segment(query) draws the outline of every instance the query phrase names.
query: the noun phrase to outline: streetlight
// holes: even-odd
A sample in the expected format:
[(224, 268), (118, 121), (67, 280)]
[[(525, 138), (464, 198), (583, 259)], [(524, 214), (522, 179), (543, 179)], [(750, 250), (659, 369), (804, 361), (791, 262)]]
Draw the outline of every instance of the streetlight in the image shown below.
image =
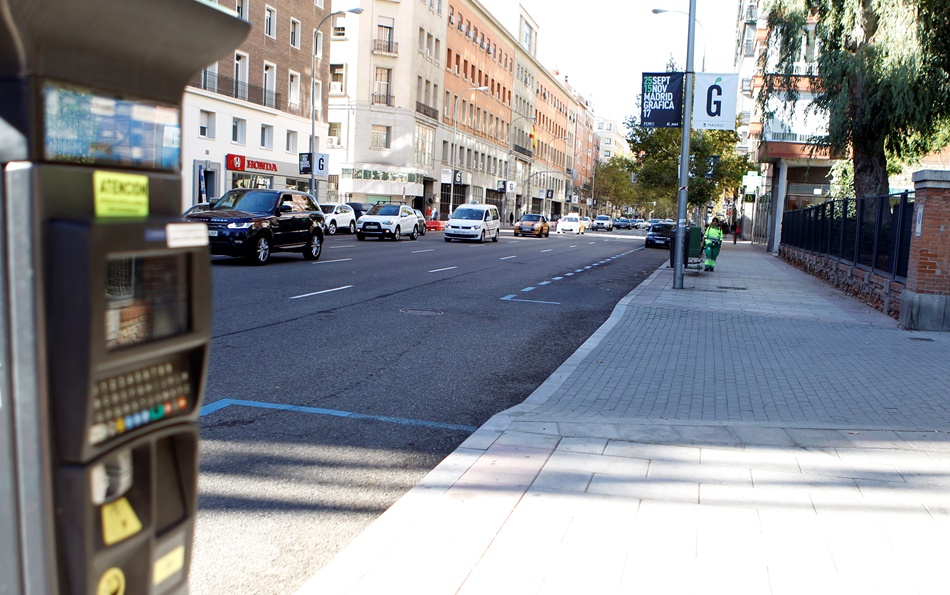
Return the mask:
[(314, 166), (315, 146), (315, 103), (314, 99), (315, 89), (317, 47), (317, 34), (322, 25), (329, 19), (334, 16), (347, 13), (360, 14), (363, 12), (363, 8), (357, 7), (352, 9), (336, 11), (325, 16), (318, 24), (313, 33), (312, 61), (311, 80), (311, 92), (310, 96), (311, 102), (310, 116), (311, 124), (310, 147), (310, 170), (309, 192), (316, 200), (319, 200), (316, 194), (316, 186)]
[(594, 207), (595, 199), (595, 185), (596, 167), (598, 160), (593, 157), (594, 151), (589, 149), (587, 152), (588, 156), (592, 158), (592, 162), (591, 166), (592, 170), (591, 191), (590, 195), (591, 202), (591, 206)]
[[(673, 277), (673, 289), (683, 289), (683, 281), (685, 264), (684, 243), (683, 239), (687, 230), (686, 225), (688, 194), (689, 172), (690, 135), (691, 129), (694, 57), (695, 26), (698, 22), (695, 17), (696, 9), (696, 0), (690, 0), (689, 4), (686, 65), (684, 86), (688, 94), (688, 98), (685, 102), (683, 115), (677, 211), (676, 234), (673, 248), (674, 252), (673, 257), (674, 270)], [(653, 9), (652, 13), (668, 12), (664, 9)]]
[[(520, 120), (532, 121), (532, 122), (536, 120), (536, 116), (530, 115), (532, 116), (520, 116), (516, 118), (509, 124), (508, 135), (508, 159), (506, 163), (506, 182), (510, 180), (510, 169), (511, 161), (513, 158), (513, 148), (512, 129), (514, 128), (514, 124)], [(515, 204), (515, 210), (517, 210), (517, 204)]]
[[(449, 215), (454, 209), (454, 191), (455, 181), (454, 168), (456, 164), (458, 151), (457, 134), (458, 113), (459, 101), (459, 97), (455, 96), (454, 123), (453, 144), (455, 145), (452, 152), (452, 158), (451, 167), (452, 177), (450, 181), (450, 194)], [(461, 93), (466, 93), (470, 91), (479, 91), (484, 92), (490, 89), (486, 86), (481, 86), (477, 87), (469, 87)]]
[[(701, 22), (694, 18), (695, 21), (699, 26), (703, 34), (703, 41), (704, 45), (700, 71), (705, 72), (706, 39), (707, 39), (704, 28)], [(655, 8), (651, 10), (653, 14), (670, 13), (677, 13), (689, 16), (689, 14), (682, 11), (670, 9), (661, 9)]]

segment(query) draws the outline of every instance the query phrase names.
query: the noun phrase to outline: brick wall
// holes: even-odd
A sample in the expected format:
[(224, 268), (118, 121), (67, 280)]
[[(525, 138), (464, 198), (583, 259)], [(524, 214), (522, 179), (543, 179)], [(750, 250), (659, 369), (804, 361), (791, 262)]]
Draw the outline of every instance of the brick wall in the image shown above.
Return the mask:
[(842, 263), (833, 258), (818, 255), (782, 244), (778, 255), (787, 262), (809, 274), (822, 280), (841, 291), (896, 319), (900, 318), (901, 298), (904, 284), (890, 280), (846, 263)]
[(922, 211), (920, 234), (916, 234), (916, 225), (909, 257), (907, 285), (919, 294), (927, 294), (950, 295), (950, 188), (927, 187), (916, 190), (916, 208)]

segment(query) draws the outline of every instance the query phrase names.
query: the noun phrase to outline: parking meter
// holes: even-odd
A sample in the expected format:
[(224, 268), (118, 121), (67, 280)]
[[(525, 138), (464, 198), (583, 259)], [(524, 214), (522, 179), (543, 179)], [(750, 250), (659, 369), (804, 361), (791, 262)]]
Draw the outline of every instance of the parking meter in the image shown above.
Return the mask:
[(0, 578), (0, 594), (72, 595), (186, 593), (196, 506), (198, 415), (205, 383), (210, 335), (210, 262), (206, 227), (180, 219), (182, 184), (180, 168), (181, 104), (184, 87), (194, 73), (233, 49), (248, 33), (249, 25), (207, 1), (187, 0), (0, 0), (0, 268)]

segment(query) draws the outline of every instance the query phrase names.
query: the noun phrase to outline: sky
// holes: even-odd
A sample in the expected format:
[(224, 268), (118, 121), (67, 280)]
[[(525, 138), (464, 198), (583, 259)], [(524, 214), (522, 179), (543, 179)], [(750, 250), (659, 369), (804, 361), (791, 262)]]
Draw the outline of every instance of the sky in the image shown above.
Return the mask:
[[(580, 3), (567, 3), (548, 0), (520, 0), (522, 5), (539, 25), (537, 59), (548, 69), (558, 69), (576, 91), (592, 100), (597, 116), (622, 122), (637, 111), (636, 99), (644, 72), (664, 72), (671, 55), (681, 70), (685, 68), (689, 1), (685, 0), (584, 0)], [(704, 53), (706, 72), (735, 73), (733, 62), (739, 0), (696, 0), (695, 70), (700, 72)], [(510, 7), (519, 0), (479, 0), (482, 4), (509, 28), (517, 27), (502, 16), (513, 12)], [(654, 8), (683, 12), (652, 14)], [(575, 10), (582, 5), (583, 11)]]

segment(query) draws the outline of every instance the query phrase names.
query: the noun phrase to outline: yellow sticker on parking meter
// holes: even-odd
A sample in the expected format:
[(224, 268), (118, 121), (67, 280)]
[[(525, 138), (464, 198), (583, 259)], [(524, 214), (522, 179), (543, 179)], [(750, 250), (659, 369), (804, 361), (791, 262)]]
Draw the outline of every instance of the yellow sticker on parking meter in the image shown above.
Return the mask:
[(128, 500), (123, 497), (115, 501), (104, 505), (101, 509), (101, 514), (103, 538), (105, 545), (110, 546), (142, 531), (142, 524)]
[(180, 545), (155, 561), (153, 571), (153, 585), (159, 585), (177, 572), (183, 568), (185, 560), (185, 547)]
[(101, 171), (97, 171), (93, 173), (95, 213), (97, 217), (136, 217), (147, 216), (149, 212), (149, 176)]
[(108, 569), (104, 572), (97, 585), (96, 591), (96, 595), (124, 595), (126, 590), (126, 579), (123, 571), (117, 567), (113, 567)]

